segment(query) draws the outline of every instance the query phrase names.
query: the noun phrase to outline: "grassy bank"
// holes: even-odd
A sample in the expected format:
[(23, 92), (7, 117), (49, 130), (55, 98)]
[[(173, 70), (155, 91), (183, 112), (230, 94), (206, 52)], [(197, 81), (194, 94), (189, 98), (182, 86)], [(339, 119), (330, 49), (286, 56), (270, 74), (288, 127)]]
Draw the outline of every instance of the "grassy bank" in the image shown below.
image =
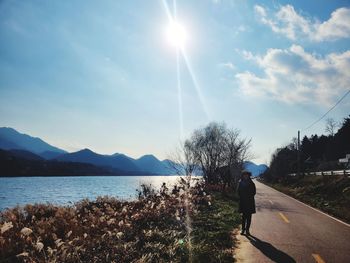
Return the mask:
[(232, 233), (234, 229), (238, 227), (241, 218), (237, 212), (238, 208), (237, 198), (234, 196), (233, 191), (224, 192), (212, 190), (209, 191), (212, 197), (212, 206), (204, 207), (201, 212), (194, 216), (193, 225), (193, 262), (233, 262), (233, 249), (235, 245), (235, 241)]
[(280, 191), (285, 193), (299, 200), (323, 211), (349, 223), (350, 223), (350, 179), (348, 176), (338, 175), (333, 175), (331, 176), (306, 176), (301, 179), (292, 178), (282, 183), (271, 183), (263, 181), (265, 183)]
[(189, 262), (191, 258), (193, 262), (232, 262), (232, 249), (234, 242), (231, 236), (231, 232), (238, 222), (237, 216), (234, 212), (236, 205), (232, 195), (208, 190), (199, 184), (187, 193), (182, 185), (175, 190), (163, 189), (159, 192), (148, 189), (142, 189), (139, 200), (132, 202), (125, 202), (109, 197), (100, 197), (93, 201), (83, 200), (72, 206), (56, 206), (48, 204), (42, 204), (28, 205), (7, 210), (0, 213), (0, 262)]

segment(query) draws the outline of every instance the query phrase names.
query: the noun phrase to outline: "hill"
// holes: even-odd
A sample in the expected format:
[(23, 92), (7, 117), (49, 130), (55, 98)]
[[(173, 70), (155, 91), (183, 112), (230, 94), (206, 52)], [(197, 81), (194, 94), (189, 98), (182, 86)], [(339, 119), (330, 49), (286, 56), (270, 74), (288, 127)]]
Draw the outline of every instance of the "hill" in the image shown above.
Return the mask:
[(169, 166), (167, 162), (168, 161), (162, 161), (158, 160), (155, 156), (151, 155), (145, 155), (134, 161), (134, 163), (142, 170), (150, 173), (163, 174), (174, 174), (174, 172)]
[(116, 168), (124, 171), (137, 172), (143, 171), (128, 157), (124, 155), (120, 154), (108, 155), (104, 155), (98, 154), (88, 149), (84, 149), (79, 151), (65, 154), (54, 159), (60, 161), (71, 162), (75, 162), (88, 163), (99, 166)]
[(61, 162), (55, 161), (45, 160), (41, 157), (30, 152), (22, 150), (18, 151), (18, 150), (13, 151), (0, 150), (0, 176), (64, 176), (77, 175), (81, 176), (88, 175), (121, 175), (126, 173), (123, 171), (119, 171), (115, 169), (109, 169), (100, 167), (90, 164), (74, 162)]
[[(30, 136), (29, 135), (20, 133), (14, 129), (6, 127), (2, 127), (0, 130), (0, 148), (6, 150), (10, 150), (14, 149), (25, 150), (29, 151), (33, 153), (41, 155), (42, 153), (49, 152), (60, 154), (66, 153), (66, 151), (53, 146), (43, 141), (42, 139)], [(41, 156), (44, 157), (46, 156)]]
[(248, 161), (247, 160), (244, 164), (244, 169), (249, 171), (251, 172), (253, 177), (255, 177), (259, 176), (265, 172), (268, 168), (268, 166), (264, 164), (262, 164), (258, 165), (252, 162)]
[[(104, 167), (108, 169), (116, 169), (119, 171), (124, 171), (124, 174), (157, 174), (162, 175), (175, 174), (175, 171), (169, 167), (167, 160), (161, 161), (153, 155), (148, 154), (136, 159), (130, 157), (121, 153), (117, 153), (110, 155), (99, 154), (89, 149), (85, 149), (75, 152), (69, 153), (57, 147), (51, 145), (39, 138), (33, 137), (29, 135), (20, 133), (12, 128), (2, 127), (4, 128), (0, 128), (0, 149), (9, 150), (13, 153), (17, 152), (17, 157), (29, 160), (34, 160), (40, 157), (47, 160), (54, 160), (57, 162), (68, 162), (90, 164), (95, 166)], [(35, 154), (31, 157), (29, 153)]]

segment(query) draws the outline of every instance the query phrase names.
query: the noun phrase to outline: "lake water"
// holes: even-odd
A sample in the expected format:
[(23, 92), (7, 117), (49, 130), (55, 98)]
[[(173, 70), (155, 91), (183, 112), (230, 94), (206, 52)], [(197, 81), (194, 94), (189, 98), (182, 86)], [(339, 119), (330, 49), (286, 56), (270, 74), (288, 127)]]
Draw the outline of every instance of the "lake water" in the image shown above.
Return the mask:
[(168, 187), (177, 182), (179, 176), (76, 176), (72, 177), (4, 177), (0, 178), (0, 210), (13, 207), (17, 205), (21, 205), (38, 203), (71, 204), (85, 198), (94, 199), (98, 196), (103, 196), (105, 195), (117, 197), (124, 200), (131, 200), (136, 198), (137, 194), (136, 189), (140, 188), (141, 183), (152, 184), (157, 190), (164, 181)]

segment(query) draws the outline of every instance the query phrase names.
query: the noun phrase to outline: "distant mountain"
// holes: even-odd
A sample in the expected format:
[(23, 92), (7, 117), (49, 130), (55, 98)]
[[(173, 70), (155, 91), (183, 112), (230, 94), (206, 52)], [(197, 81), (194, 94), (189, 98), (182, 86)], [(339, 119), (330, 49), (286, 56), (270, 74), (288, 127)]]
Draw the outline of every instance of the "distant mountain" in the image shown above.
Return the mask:
[(73, 176), (80, 175), (78, 176), (93, 175), (122, 175), (126, 173), (115, 170), (111, 171), (111, 170), (89, 164), (84, 163), (68, 162), (61, 162), (44, 160), (39, 156), (29, 152), (21, 150), (11, 150), (13, 151), (0, 150), (0, 176), (69, 176)]
[[(0, 130), (0, 149), (9, 150), (15, 149), (26, 150), (36, 154), (40, 155), (45, 152), (53, 152), (57, 153), (62, 154), (66, 153), (66, 151), (53, 146), (45, 142), (39, 138), (32, 137), (28, 135), (19, 133), (19, 132), (12, 128), (2, 127)], [(44, 157), (46, 156), (41, 156)]]
[(17, 145), (17, 144), (13, 142), (1, 137), (1, 133), (0, 136), (0, 149), (8, 150), (13, 149), (20, 149), (23, 148)]
[(244, 163), (244, 169), (249, 171), (251, 172), (253, 177), (255, 177), (259, 176), (263, 173), (268, 169), (268, 166), (264, 164), (256, 165), (255, 163), (248, 161)]
[(134, 161), (134, 163), (138, 166), (140, 170), (150, 173), (155, 174), (161, 174), (165, 175), (170, 174), (174, 174), (174, 172), (169, 166), (167, 162), (162, 161), (158, 160), (155, 156), (151, 155), (145, 155)]
[(23, 150), (19, 150), (13, 149), (15, 150), (10, 150), (9, 153), (11, 153), (12, 156), (23, 159), (32, 160), (45, 160), (40, 156), (35, 154), (29, 151)]
[(47, 160), (55, 159), (56, 158), (62, 155), (64, 153), (52, 151), (45, 151), (41, 153), (40, 152), (40, 156)]
[(157, 174), (161, 175), (176, 174), (176, 171), (169, 166), (169, 160), (160, 161), (154, 155), (144, 155), (138, 159), (134, 159), (121, 153), (116, 153), (112, 155), (104, 155), (96, 153), (88, 149), (84, 149), (76, 152), (70, 153), (49, 144), (40, 139), (24, 134), (22, 134), (12, 128), (2, 127), (4, 128), (0, 128), (0, 149), (6, 150), (10, 150), (12, 155), (21, 158), (28, 160), (43, 160), (41, 159), (65, 162), (84, 163), (106, 168), (112, 171), (124, 172), (124, 174)]
[(117, 153), (110, 155), (104, 155), (98, 154), (88, 149), (85, 149), (80, 151), (72, 153), (68, 153), (54, 158), (59, 161), (64, 161), (77, 162), (88, 163), (100, 166), (107, 167), (111, 167), (119, 169), (125, 171), (142, 173), (143, 171), (146, 174), (161, 174), (166, 175), (175, 173), (169, 167), (166, 162), (162, 162), (152, 155), (145, 155), (136, 160), (123, 154)]
[(67, 153), (59, 156), (55, 159), (59, 161), (74, 162), (88, 163), (93, 164), (99, 166), (116, 168), (124, 171), (137, 172), (141, 171), (137, 165), (128, 157), (122, 154), (108, 155), (104, 155), (98, 154), (88, 149), (84, 149), (79, 151), (71, 153)]

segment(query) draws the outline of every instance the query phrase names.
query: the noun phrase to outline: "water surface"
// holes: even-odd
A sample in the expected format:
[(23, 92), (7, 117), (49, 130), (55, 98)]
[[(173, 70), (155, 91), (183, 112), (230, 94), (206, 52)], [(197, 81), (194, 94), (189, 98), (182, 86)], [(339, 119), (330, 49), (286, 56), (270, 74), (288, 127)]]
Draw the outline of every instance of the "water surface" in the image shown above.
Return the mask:
[(124, 200), (131, 200), (136, 198), (137, 194), (136, 189), (140, 188), (142, 183), (151, 184), (158, 190), (164, 181), (169, 186), (173, 185), (178, 180), (179, 176), (75, 176), (73, 177), (4, 177), (0, 178), (0, 210), (13, 207), (17, 205), (21, 205), (38, 203), (71, 204), (85, 198), (94, 199), (98, 196), (103, 196), (105, 195), (117, 197)]

